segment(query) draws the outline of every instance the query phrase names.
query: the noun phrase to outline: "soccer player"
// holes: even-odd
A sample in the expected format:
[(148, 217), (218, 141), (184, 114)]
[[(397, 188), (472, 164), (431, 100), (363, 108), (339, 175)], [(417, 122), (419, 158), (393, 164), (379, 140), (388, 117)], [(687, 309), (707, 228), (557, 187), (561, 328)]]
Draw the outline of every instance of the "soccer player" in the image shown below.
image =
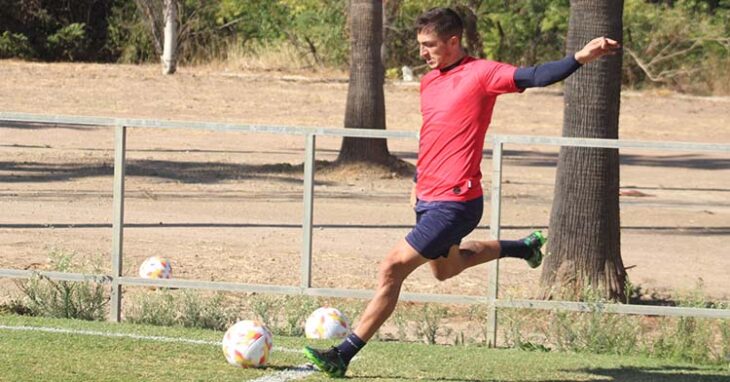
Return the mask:
[(396, 305), (402, 284), (408, 275), (422, 265), (428, 263), (435, 278), (442, 281), (457, 275), (467, 268), (499, 258), (510, 257), (524, 259), (531, 268), (539, 267), (543, 258), (541, 249), (546, 239), (539, 230), (520, 240), (480, 241), (461, 242), (478, 224), (482, 216), (483, 204), (480, 166), (485, 136), (497, 96), (506, 93), (520, 92), (527, 88), (545, 86), (563, 80), (583, 65), (602, 56), (615, 53), (620, 47), (616, 41), (603, 37), (592, 40), (579, 51), (560, 60), (532, 67), (518, 68), (508, 64), (475, 58), (467, 55), (461, 44), (463, 25), (457, 13), (447, 8), (435, 8), (421, 15), (415, 23), (421, 56), (432, 70), (422, 77), (420, 88), (422, 121), (415, 183), (411, 196), (416, 215), (416, 224), (410, 233), (393, 247), (379, 266), (378, 285), (374, 296), (362, 314), (355, 331), (339, 345), (326, 350), (304, 347), (305, 355), (322, 371), (333, 377), (343, 377), (351, 360), (392, 313)]

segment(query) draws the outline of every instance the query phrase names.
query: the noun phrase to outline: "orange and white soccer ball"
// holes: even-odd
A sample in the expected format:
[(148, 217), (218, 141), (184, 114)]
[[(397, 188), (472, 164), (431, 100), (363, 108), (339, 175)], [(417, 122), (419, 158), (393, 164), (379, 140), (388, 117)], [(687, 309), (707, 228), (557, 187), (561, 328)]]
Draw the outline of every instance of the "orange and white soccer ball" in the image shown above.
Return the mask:
[(257, 321), (249, 320), (242, 320), (230, 327), (225, 334), (222, 343), (223, 354), (230, 365), (244, 368), (265, 366), (268, 361), (273, 343), (272, 334), (264, 325)]
[(150, 279), (169, 279), (172, 274), (172, 269), (170, 261), (168, 259), (158, 256), (153, 256), (148, 258), (144, 261), (140, 267), (139, 272), (140, 277)]
[(350, 334), (351, 330), (349, 321), (345, 315), (336, 308), (328, 307), (321, 307), (314, 311), (307, 319), (305, 325), (305, 333), (307, 338), (316, 339), (324, 339), (343, 338)]

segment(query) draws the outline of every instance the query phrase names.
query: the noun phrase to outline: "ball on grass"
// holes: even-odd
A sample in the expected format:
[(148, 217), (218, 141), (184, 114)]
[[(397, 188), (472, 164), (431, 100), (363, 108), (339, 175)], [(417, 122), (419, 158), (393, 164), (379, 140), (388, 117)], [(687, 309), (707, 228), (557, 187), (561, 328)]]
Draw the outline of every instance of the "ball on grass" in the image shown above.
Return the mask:
[(243, 368), (264, 366), (268, 361), (273, 343), (272, 336), (270, 332), (264, 325), (257, 321), (249, 320), (242, 320), (230, 327), (225, 334), (222, 343), (222, 349), (225, 357), (229, 364)]

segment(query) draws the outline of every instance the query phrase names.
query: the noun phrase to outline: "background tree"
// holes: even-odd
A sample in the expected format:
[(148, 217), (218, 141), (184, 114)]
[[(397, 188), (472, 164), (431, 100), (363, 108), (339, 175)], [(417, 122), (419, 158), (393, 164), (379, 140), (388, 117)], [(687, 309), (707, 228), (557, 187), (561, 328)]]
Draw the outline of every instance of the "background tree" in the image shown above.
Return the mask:
[[(351, 48), (349, 81), (344, 126), (350, 128), (386, 129), (385, 108), (383, 84), (384, 80), (384, 68), (381, 58), (382, 32), (383, 15), (381, 2), (373, 0), (352, 0), (349, 13), (350, 21), (350, 40)], [(367, 162), (383, 164), (388, 164), (390, 157), (386, 140), (374, 138), (359, 138), (345, 137), (342, 142), (338, 162), (342, 163), (355, 162)]]
[[(610, 298), (623, 299), (626, 276), (620, 252), (619, 193), (619, 152), (615, 149), (562, 147), (559, 156), (554, 198), (550, 220), (548, 250), (551, 255), (547, 257), (542, 272), (541, 283), (546, 296), (557, 295), (578, 297), (589, 287), (603, 292)], [(621, 83), (621, 54), (600, 59), (585, 66), (570, 77), (565, 83), (563, 136), (617, 139)], [(567, 48), (567, 52), (575, 52), (594, 37), (604, 36), (622, 42), (622, 25), (623, 1), (607, 0), (573, 0), (571, 4)]]
[(178, 19), (178, 7), (177, 0), (164, 0), (164, 20), (165, 24), (164, 31), (164, 45), (161, 60), (163, 68), (162, 70), (163, 74), (174, 74), (176, 70), (177, 60)]

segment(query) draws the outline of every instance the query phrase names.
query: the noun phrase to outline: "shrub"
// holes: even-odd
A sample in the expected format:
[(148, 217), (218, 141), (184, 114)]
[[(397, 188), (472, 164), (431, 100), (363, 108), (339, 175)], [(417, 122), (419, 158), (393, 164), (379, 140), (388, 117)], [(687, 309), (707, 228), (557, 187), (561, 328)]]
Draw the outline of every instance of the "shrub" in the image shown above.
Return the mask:
[(33, 51), (27, 37), (21, 33), (13, 33), (6, 31), (0, 34), (0, 58), (31, 58), (33, 55)]
[[(105, 316), (105, 308), (109, 300), (107, 289), (104, 284), (91, 281), (80, 282), (62, 281), (55, 281), (39, 274), (37, 274), (28, 280), (20, 281), (16, 283), (25, 296), (24, 304), (31, 315), (88, 320), (103, 320)], [(70, 272), (77, 270), (83, 271), (73, 260), (75, 254), (56, 251), (51, 254), (51, 266), (53, 271)]]
[(223, 331), (236, 321), (237, 314), (233, 308), (225, 303), (224, 295), (219, 293), (210, 297), (194, 291), (187, 290), (180, 292), (163, 289), (159, 289), (135, 297), (125, 316), (126, 320), (132, 323), (146, 324), (164, 326), (179, 326), (218, 330)]
[(48, 50), (53, 55), (63, 60), (67, 60), (72, 61), (86, 50), (88, 45), (87, 37), (84, 23), (73, 23), (59, 29), (53, 34), (47, 37)]

